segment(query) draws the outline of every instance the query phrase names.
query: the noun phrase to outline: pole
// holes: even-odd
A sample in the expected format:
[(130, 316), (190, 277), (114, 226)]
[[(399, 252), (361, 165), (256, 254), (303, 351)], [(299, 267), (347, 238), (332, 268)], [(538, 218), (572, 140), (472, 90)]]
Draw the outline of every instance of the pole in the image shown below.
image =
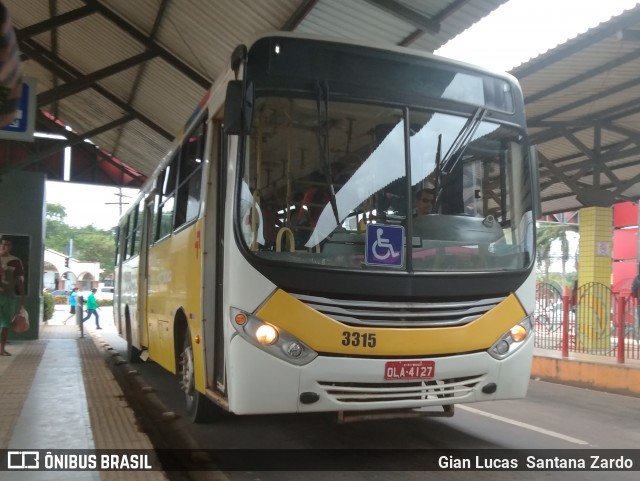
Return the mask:
[(83, 296), (79, 295), (78, 295), (76, 299), (76, 322), (79, 327), (80, 333), (80, 337), (82, 338), (84, 337), (83, 326), (83, 310), (84, 300)]
[(617, 322), (617, 336), (618, 340), (617, 353), (617, 362), (621, 364), (625, 362), (625, 355), (624, 351), (625, 341), (625, 325), (624, 321), (625, 317), (626, 299), (620, 295), (617, 299), (617, 308), (616, 312)]
[(569, 325), (569, 309), (570, 297), (568, 291), (568, 289), (565, 285), (562, 299), (563, 303), (562, 335), (562, 357), (568, 357), (569, 331), (568, 333)]

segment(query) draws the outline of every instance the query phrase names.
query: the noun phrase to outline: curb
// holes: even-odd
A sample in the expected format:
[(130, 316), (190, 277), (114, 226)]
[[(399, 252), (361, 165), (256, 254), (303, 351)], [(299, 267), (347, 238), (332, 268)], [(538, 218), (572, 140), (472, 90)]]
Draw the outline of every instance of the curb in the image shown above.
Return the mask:
[(124, 359), (120, 353), (98, 335), (92, 332), (92, 337), (96, 345), (102, 352), (105, 362), (121, 389), (129, 406), (134, 410), (141, 428), (147, 435), (159, 455), (159, 459), (166, 471), (166, 475), (173, 480), (177, 471), (183, 476), (178, 479), (185, 479), (184, 476), (193, 481), (230, 481), (216, 466), (212, 464), (206, 451), (200, 449), (197, 442), (190, 434), (190, 422), (182, 418), (166, 407), (156, 394), (154, 390), (143, 378), (135, 366)]
[(534, 356), (532, 364), (531, 377), (545, 381), (563, 384), (636, 397), (640, 397), (640, 368), (625, 365), (613, 364), (583, 360), (538, 356)]

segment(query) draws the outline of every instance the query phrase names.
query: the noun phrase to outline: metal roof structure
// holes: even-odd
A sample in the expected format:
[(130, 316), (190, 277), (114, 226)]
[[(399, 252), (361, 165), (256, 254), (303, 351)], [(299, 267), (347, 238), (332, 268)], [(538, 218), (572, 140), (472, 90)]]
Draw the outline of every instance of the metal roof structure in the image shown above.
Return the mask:
[[(240, 44), (265, 31), (284, 30), (407, 46), (432, 52), (494, 10), (507, 0), (349, 0), (136, 0), (4, 0), (13, 20), (24, 61), (24, 74), (37, 80), (38, 129), (66, 134), (70, 141), (39, 140), (0, 164), (0, 172), (17, 168), (44, 171), (51, 180), (62, 180), (62, 150), (65, 145), (74, 144), (71, 181), (135, 187), (151, 174), (188, 118), (214, 80), (228, 68), (230, 54)], [(65, 132), (56, 120), (72, 128), (74, 133)], [(82, 142), (89, 138), (95, 147)]]
[[(72, 182), (137, 187), (152, 172), (211, 83), (227, 68), (230, 53), (239, 44), (264, 31), (283, 30), (406, 46), (432, 52), (507, 1), (501, 0), (264, 0), (258, 2), (243, 0), (4, 0), (11, 14), (24, 58), (25, 75), (37, 79), (38, 130), (64, 133), (68, 141), (41, 139), (33, 143), (24, 143), (8, 157), (0, 155), (0, 174), (15, 168), (45, 172), (50, 180), (62, 180), (62, 148), (73, 144)], [(590, 206), (640, 198), (640, 77), (640, 5), (510, 71), (520, 80), (525, 96), (530, 133), (538, 149), (544, 214)], [(74, 132), (66, 132), (59, 122), (70, 126)]]
[(532, 143), (538, 146), (542, 207), (544, 214), (574, 210), (587, 206), (608, 206), (621, 201), (637, 201), (640, 197), (640, 75), (640, 4), (618, 16), (515, 68), (510, 72), (519, 79), (524, 93), (529, 131)]

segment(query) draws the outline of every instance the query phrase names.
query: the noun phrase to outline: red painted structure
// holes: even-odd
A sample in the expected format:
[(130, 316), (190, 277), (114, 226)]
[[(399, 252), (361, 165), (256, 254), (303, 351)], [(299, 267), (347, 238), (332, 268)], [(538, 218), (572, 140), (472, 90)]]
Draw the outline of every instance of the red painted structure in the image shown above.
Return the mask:
[(638, 204), (630, 202), (615, 204), (613, 207), (613, 220), (614, 224), (613, 243), (612, 291), (616, 293), (620, 293), (623, 297), (628, 297), (632, 281), (638, 273)]

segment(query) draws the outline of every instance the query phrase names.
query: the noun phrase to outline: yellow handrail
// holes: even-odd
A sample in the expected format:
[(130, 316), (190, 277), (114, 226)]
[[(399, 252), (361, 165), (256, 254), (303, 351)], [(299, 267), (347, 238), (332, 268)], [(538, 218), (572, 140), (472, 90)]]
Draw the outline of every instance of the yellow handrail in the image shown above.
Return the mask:
[(289, 244), (289, 252), (294, 252), (295, 246), (295, 240), (293, 232), (290, 228), (286, 227), (279, 228), (276, 238), (276, 252), (282, 252), (282, 238), (286, 233)]

